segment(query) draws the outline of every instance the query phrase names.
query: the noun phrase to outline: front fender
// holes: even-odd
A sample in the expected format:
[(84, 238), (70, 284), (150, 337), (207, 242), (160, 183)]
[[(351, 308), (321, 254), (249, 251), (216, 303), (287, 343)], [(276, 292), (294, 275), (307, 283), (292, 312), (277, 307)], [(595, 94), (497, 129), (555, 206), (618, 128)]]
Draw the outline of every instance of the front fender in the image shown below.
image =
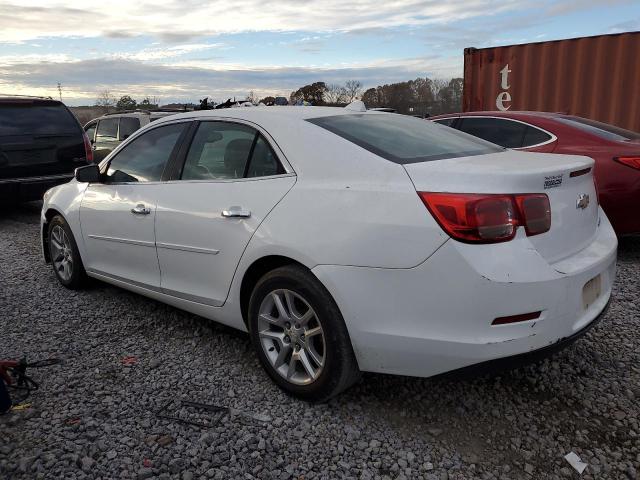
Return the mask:
[(49, 262), (48, 253), (46, 246), (46, 236), (49, 222), (53, 216), (57, 214), (62, 216), (70, 227), (76, 241), (81, 257), (85, 255), (85, 249), (80, 222), (80, 206), (88, 184), (77, 182), (75, 179), (65, 184), (57, 186), (45, 192), (43, 199), (43, 205), (41, 213), (41, 226), (40, 230), (42, 251), (43, 257), (47, 263)]

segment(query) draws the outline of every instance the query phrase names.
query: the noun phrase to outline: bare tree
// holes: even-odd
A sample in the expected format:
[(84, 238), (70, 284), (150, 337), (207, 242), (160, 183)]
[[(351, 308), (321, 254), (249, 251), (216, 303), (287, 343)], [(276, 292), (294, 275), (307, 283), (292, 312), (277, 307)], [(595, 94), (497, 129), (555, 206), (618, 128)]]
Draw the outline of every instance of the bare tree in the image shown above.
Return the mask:
[(344, 88), (345, 90), (345, 102), (349, 103), (355, 100), (361, 95), (362, 91), (362, 82), (355, 80), (348, 80), (345, 84)]
[(251, 91), (250, 91), (246, 98), (247, 100), (248, 101), (255, 105), (257, 105), (259, 101), (259, 98), (253, 90)]
[(327, 89), (324, 94), (324, 99), (327, 104), (339, 104), (345, 102), (346, 92), (345, 87), (335, 84), (331, 84), (327, 86)]
[(98, 99), (97, 97), (96, 101), (94, 105), (102, 107), (112, 107), (116, 105), (116, 100), (109, 90), (104, 90), (99, 93)]

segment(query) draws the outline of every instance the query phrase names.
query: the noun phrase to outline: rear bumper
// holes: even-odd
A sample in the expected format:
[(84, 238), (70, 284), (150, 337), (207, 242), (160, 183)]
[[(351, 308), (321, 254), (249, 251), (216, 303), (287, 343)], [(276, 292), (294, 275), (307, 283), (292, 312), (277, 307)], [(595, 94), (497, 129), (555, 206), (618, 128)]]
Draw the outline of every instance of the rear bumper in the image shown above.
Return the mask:
[(73, 173), (61, 174), (46, 176), (23, 177), (19, 178), (0, 179), (0, 202), (18, 202), (36, 200), (42, 199), (44, 192), (53, 187), (67, 182), (73, 178)]
[[(424, 263), (412, 269), (379, 269), (342, 266), (317, 266), (312, 270), (333, 295), (344, 316), (360, 368), (365, 371), (418, 376), (431, 376), (482, 363), (522, 355), (562, 347), (567, 339), (576, 337), (598, 318), (608, 303), (614, 278), (617, 243), (616, 237), (605, 215), (601, 213), (601, 223), (591, 243), (581, 251), (554, 264), (547, 263), (525, 238), (480, 249), (449, 240)], [(587, 282), (599, 275), (601, 284), (600, 295), (586, 308), (583, 303), (583, 288)], [(539, 318), (505, 325), (490, 325), (495, 318), (541, 311)]]
[(567, 337), (561, 338), (555, 343), (533, 351), (487, 361), (465, 367), (442, 374), (441, 376), (452, 377), (461, 377), (466, 378), (479, 375), (512, 369), (543, 360), (568, 347), (574, 343), (600, 322), (607, 312), (610, 304), (610, 299), (596, 318), (579, 331)]

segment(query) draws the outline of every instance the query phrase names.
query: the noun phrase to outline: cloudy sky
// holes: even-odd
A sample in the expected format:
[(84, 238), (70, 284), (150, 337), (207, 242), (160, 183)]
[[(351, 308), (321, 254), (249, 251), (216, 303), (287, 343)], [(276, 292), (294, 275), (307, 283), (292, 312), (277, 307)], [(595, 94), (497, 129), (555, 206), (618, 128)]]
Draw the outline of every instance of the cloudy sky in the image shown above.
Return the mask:
[(57, 96), (57, 82), (62, 84), (64, 102), (73, 105), (93, 105), (99, 92), (107, 89), (117, 96), (128, 94), (138, 99), (148, 95), (159, 97), (161, 102), (194, 101), (205, 96), (221, 101), (231, 96), (244, 97), (251, 89), (258, 95), (277, 94), (286, 95), (300, 86), (313, 81), (341, 83), (349, 79), (360, 80), (366, 87), (424, 76), (440, 78), (462, 76), (462, 52), (466, 46), (483, 47), (640, 30), (640, 1), (636, 0), (326, 0), (119, 0), (104, 2), (68, 1), (0, 0), (0, 92)]

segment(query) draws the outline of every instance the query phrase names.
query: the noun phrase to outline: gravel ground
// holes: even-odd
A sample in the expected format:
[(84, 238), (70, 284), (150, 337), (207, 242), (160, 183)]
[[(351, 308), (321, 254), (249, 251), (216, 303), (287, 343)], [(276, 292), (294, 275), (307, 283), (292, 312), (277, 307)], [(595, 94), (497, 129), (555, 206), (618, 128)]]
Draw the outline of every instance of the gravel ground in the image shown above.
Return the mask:
[[(30, 397), (31, 408), (0, 417), (0, 478), (155, 478), (278, 479), (349, 478), (365, 479), (570, 478), (579, 476), (562, 457), (573, 450), (588, 464), (582, 478), (636, 478), (640, 469), (640, 369), (638, 347), (640, 343), (640, 237), (620, 241), (619, 271), (612, 304), (607, 317), (574, 346), (541, 363), (507, 373), (463, 380), (447, 378), (434, 380), (366, 374), (361, 383), (327, 404), (313, 406), (285, 396), (263, 373), (245, 335), (125, 291), (98, 282), (91, 290), (75, 293), (62, 288), (39, 256), (37, 203), (0, 212), (0, 357), (63, 358), (64, 364), (32, 372), (42, 387)], [(231, 407), (231, 411), (218, 413), (189, 410), (176, 403), (180, 398)], [(209, 424), (205, 428), (156, 417), (156, 411), (170, 401), (169, 414)]]

